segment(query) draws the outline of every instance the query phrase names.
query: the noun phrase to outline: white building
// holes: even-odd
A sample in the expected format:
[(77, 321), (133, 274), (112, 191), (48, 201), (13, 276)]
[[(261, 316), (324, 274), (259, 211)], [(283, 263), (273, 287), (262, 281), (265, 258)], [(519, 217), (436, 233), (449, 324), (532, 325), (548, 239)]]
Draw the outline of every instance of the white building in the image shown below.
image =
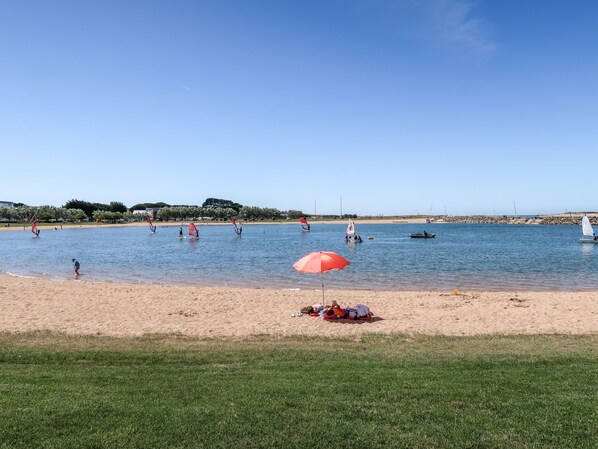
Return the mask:
[(0, 201), (0, 208), (4, 208), (13, 207), (14, 205), (14, 203), (13, 202), (5, 201)]

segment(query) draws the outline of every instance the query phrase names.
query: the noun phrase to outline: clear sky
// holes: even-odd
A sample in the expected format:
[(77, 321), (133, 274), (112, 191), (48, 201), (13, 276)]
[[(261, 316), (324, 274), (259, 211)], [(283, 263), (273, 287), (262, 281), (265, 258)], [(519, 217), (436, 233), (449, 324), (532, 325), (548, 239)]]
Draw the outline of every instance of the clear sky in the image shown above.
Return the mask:
[(598, 159), (598, 2), (593, 0), (533, 0), (259, 1), (4, 1), (0, 2), (0, 200), (59, 205), (72, 198), (98, 202), (201, 204), (206, 197), (226, 198), (247, 205), (313, 211), (316, 200), (318, 213), (338, 213), (341, 195), (344, 213), (379, 214), (444, 213), (512, 214), (515, 201), (518, 213), (530, 214), (571, 210), (598, 210), (596, 186)]

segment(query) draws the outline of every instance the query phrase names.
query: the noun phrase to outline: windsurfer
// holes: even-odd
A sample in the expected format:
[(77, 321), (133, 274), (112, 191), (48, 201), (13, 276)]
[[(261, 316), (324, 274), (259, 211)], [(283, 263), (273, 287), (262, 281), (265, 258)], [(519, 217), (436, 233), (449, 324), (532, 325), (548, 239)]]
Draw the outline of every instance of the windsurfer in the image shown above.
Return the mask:
[(31, 232), (38, 238), (41, 231), (41, 230), (37, 228), (36, 222), (35, 219), (32, 219), (31, 226)]
[(303, 231), (310, 231), (311, 227), (310, 225), (305, 218), (306, 217), (300, 217), (300, 221), (301, 225)]
[(183, 230), (181, 226), (179, 229), (179, 237), (182, 238), (183, 238)]

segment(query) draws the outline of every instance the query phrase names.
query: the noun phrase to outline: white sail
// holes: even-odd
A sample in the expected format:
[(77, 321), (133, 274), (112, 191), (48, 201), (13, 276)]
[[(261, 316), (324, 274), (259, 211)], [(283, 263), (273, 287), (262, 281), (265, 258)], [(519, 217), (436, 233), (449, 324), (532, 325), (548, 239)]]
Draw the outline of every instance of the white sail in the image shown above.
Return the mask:
[(584, 216), (582, 220), (582, 231), (584, 236), (594, 236), (594, 232), (591, 224), (587, 215), (584, 215)]
[(348, 236), (353, 235), (355, 234), (355, 230), (354, 223), (349, 218), (349, 222), (346, 233)]

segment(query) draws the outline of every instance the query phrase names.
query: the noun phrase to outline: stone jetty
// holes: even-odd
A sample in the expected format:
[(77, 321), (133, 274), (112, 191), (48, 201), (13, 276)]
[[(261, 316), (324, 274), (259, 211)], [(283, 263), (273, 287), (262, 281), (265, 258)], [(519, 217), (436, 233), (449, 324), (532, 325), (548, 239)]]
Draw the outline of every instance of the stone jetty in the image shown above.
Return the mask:
[[(584, 214), (574, 213), (570, 214), (549, 215), (527, 216), (506, 216), (508, 215), (498, 216), (475, 215), (469, 216), (450, 216), (434, 217), (431, 221), (435, 223), (462, 223), (485, 224), (543, 225), (580, 225)], [(588, 213), (590, 221), (593, 225), (598, 225), (598, 213)]]

